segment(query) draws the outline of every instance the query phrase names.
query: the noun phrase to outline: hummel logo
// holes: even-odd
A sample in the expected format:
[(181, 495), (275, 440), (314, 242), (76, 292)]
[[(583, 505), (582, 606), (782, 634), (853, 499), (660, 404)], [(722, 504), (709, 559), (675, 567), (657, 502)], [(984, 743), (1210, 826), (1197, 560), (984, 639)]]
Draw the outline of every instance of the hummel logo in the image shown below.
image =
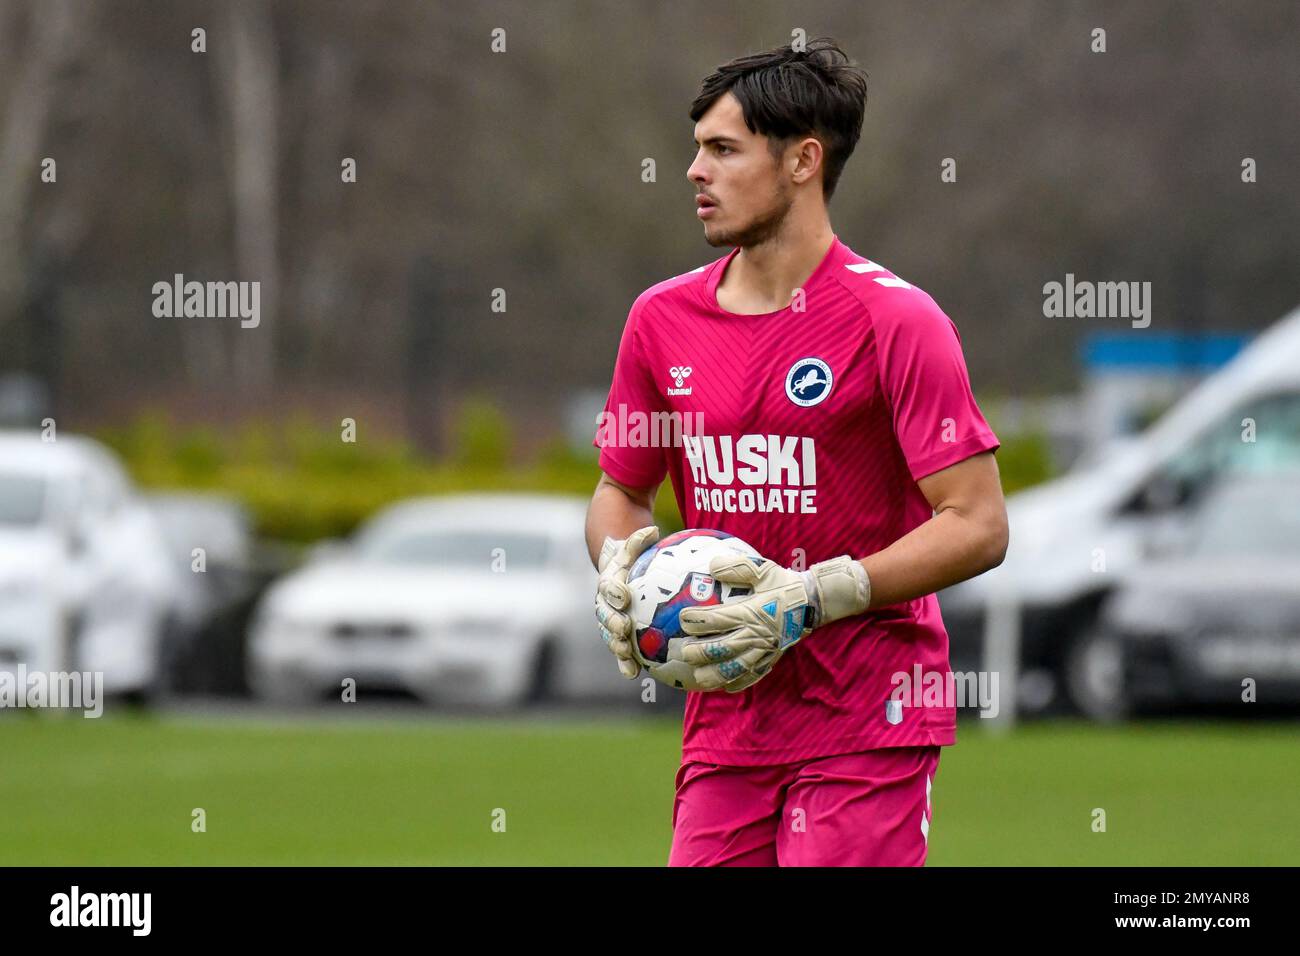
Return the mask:
[(685, 379), (691, 375), (693, 370), (690, 366), (674, 366), (668, 370), (670, 375), (674, 378), (675, 388), (671, 387), (667, 389), (668, 396), (681, 395), (690, 395), (692, 390), (690, 387), (683, 387)]

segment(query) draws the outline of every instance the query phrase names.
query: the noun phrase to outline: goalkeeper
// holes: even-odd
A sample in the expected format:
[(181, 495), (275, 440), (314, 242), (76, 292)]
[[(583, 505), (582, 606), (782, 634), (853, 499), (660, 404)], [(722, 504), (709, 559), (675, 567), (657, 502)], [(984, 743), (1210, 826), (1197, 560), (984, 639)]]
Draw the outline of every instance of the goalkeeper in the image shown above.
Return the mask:
[[(866, 79), (832, 41), (818, 39), (799, 51), (784, 47), (734, 60), (707, 77), (691, 109), (698, 152), (688, 171), (707, 243), (731, 250), (711, 264), (654, 285), (635, 299), (623, 330), (609, 396), (595, 440), (603, 473), (589, 508), (586, 535), (599, 578), (595, 617), (623, 675), (637, 678), (626, 574), (632, 562), (658, 538), (651, 511), (659, 485), (669, 478), (685, 526), (724, 530), (751, 543), (766, 560), (719, 555), (710, 570), (717, 578), (753, 589), (754, 596), (729, 605), (686, 609), (680, 614), (701, 691), (687, 694), (669, 865), (921, 865), (928, 849), (932, 789), (941, 747), (955, 743), (955, 701), (899, 697), (897, 675), (948, 675), (948, 643), (935, 592), (1000, 564), (1008, 542), (1007, 521), (994, 454), (999, 444), (973, 398), (957, 328), (928, 294), (845, 245), (831, 228), (826, 207), (861, 131)], [(665, 412), (704, 426), (668, 446), (619, 419), (634, 415), (653, 423)]]

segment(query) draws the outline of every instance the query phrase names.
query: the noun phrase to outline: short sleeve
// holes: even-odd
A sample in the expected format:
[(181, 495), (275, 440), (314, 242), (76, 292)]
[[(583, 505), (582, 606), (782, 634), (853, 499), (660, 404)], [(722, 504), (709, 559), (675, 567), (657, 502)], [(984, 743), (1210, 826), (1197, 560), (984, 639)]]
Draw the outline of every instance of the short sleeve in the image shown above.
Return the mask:
[(982, 452), (996, 449), (1001, 445), (980, 411), (973, 396), (957, 327), (930, 296), (915, 288), (890, 297), (897, 307), (881, 311), (875, 322), (881, 384), (892, 415), (895, 434), (914, 481)]
[(666, 450), (657, 443), (635, 440), (646, 433), (646, 425), (637, 426), (638, 420), (647, 421), (653, 412), (667, 410), (650, 377), (642, 348), (639, 325), (644, 301), (642, 296), (632, 305), (620, 342), (609, 395), (599, 418), (593, 445), (600, 449), (599, 464), (601, 469), (616, 481), (633, 488), (648, 488), (659, 484), (667, 474)]

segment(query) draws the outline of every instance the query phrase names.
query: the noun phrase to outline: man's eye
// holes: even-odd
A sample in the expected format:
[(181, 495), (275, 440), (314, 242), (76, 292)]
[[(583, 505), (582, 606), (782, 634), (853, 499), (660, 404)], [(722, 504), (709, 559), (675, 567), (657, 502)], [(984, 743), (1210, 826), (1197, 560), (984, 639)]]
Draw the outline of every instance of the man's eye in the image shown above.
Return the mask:
[(724, 145), (717, 146), (717, 151), (721, 154), (731, 152), (731, 148)]

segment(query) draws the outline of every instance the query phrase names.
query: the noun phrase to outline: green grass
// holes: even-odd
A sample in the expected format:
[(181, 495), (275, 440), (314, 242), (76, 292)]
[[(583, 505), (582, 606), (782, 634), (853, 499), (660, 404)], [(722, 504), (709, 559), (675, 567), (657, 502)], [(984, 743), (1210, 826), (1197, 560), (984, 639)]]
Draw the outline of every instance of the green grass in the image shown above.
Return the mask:
[[(667, 857), (680, 727), (658, 719), (311, 721), (119, 716), (96, 720), (3, 713), (0, 723), (0, 864), (70, 865), (267, 864), (663, 865)], [(1157, 865), (1293, 864), (1300, 851), (1296, 724), (1169, 723), (1103, 729), (1075, 723), (1039, 724), (996, 739), (972, 721), (961, 726), (958, 746), (945, 749), (933, 792), (930, 864)], [(192, 809), (206, 810), (207, 832), (191, 832)], [(1091, 831), (1093, 808), (1107, 813), (1107, 833)], [(491, 829), (496, 808), (505, 810), (505, 833)]]

